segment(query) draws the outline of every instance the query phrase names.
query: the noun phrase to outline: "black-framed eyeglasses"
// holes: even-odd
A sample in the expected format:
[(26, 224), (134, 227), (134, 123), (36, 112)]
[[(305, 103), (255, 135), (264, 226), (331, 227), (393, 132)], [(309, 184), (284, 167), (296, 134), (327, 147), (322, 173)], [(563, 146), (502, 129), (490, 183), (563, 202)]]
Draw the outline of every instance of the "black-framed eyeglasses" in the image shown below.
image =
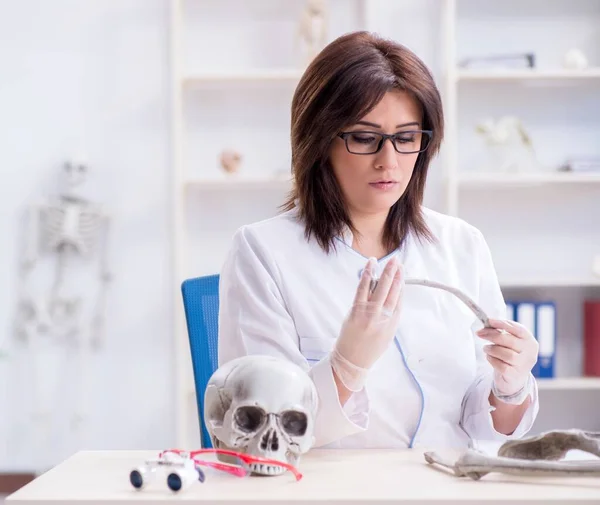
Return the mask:
[(425, 151), (431, 142), (433, 132), (430, 130), (411, 130), (409, 131), (404, 131), (393, 134), (385, 134), (377, 132), (365, 131), (339, 132), (338, 136), (344, 140), (348, 152), (360, 155), (376, 154), (381, 150), (386, 140), (390, 139), (395, 149), (398, 153), (405, 154), (419, 153)]

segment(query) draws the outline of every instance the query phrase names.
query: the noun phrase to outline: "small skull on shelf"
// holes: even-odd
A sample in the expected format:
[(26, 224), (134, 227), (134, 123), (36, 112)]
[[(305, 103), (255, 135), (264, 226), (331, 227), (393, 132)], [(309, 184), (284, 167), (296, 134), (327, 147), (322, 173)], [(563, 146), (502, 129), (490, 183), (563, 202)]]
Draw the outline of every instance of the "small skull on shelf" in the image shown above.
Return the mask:
[(239, 152), (229, 149), (222, 151), (220, 158), (220, 164), (222, 168), (225, 172), (229, 174), (233, 174), (239, 172), (242, 160), (242, 156)]
[[(270, 356), (253, 355), (235, 359), (223, 365), (216, 370), (209, 381), (205, 394), (204, 419), (214, 448), (232, 450), (297, 466), (302, 455), (310, 450), (314, 442), (313, 433), (318, 404), (318, 398), (315, 386), (308, 374), (298, 366), (286, 360)], [(284, 472), (283, 467), (271, 468), (262, 465), (253, 472), (268, 475), (277, 475)]]

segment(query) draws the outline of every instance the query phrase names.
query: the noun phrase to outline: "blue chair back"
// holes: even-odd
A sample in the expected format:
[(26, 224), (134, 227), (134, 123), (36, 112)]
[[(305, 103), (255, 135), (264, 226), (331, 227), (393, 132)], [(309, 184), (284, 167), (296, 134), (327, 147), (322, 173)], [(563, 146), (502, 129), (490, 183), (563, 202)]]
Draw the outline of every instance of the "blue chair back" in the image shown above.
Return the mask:
[(219, 302), (219, 274), (187, 279), (182, 284), (181, 288), (182, 292), (194, 377), (200, 428), (201, 443), (203, 448), (213, 448), (204, 420), (204, 394), (209, 380), (214, 371), (218, 368), (218, 324)]

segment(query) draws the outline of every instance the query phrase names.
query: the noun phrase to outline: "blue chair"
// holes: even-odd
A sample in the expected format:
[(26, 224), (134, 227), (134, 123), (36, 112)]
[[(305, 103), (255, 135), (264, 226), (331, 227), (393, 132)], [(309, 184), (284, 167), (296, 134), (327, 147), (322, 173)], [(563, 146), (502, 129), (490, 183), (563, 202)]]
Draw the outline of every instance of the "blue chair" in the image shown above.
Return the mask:
[(203, 414), (204, 404), (204, 394), (209, 380), (214, 371), (218, 368), (218, 324), (219, 302), (219, 274), (187, 279), (181, 285), (186, 321), (191, 353), (200, 426), (201, 445), (205, 448), (213, 448), (206, 427)]

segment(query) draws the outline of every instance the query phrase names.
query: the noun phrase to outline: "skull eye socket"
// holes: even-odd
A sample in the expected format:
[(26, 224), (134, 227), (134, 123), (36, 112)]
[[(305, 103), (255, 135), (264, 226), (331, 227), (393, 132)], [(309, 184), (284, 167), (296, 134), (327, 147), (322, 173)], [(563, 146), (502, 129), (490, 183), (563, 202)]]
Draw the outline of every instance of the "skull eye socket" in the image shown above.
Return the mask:
[(265, 413), (261, 408), (254, 406), (244, 406), (237, 409), (234, 417), (236, 425), (243, 431), (247, 433), (252, 433), (258, 430), (258, 429), (263, 423), (265, 417)]
[(282, 427), (286, 433), (292, 436), (302, 436), (306, 433), (308, 422), (307, 416), (303, 412), (295, 411), (285, 411), (280, 416), (280, 421)]

